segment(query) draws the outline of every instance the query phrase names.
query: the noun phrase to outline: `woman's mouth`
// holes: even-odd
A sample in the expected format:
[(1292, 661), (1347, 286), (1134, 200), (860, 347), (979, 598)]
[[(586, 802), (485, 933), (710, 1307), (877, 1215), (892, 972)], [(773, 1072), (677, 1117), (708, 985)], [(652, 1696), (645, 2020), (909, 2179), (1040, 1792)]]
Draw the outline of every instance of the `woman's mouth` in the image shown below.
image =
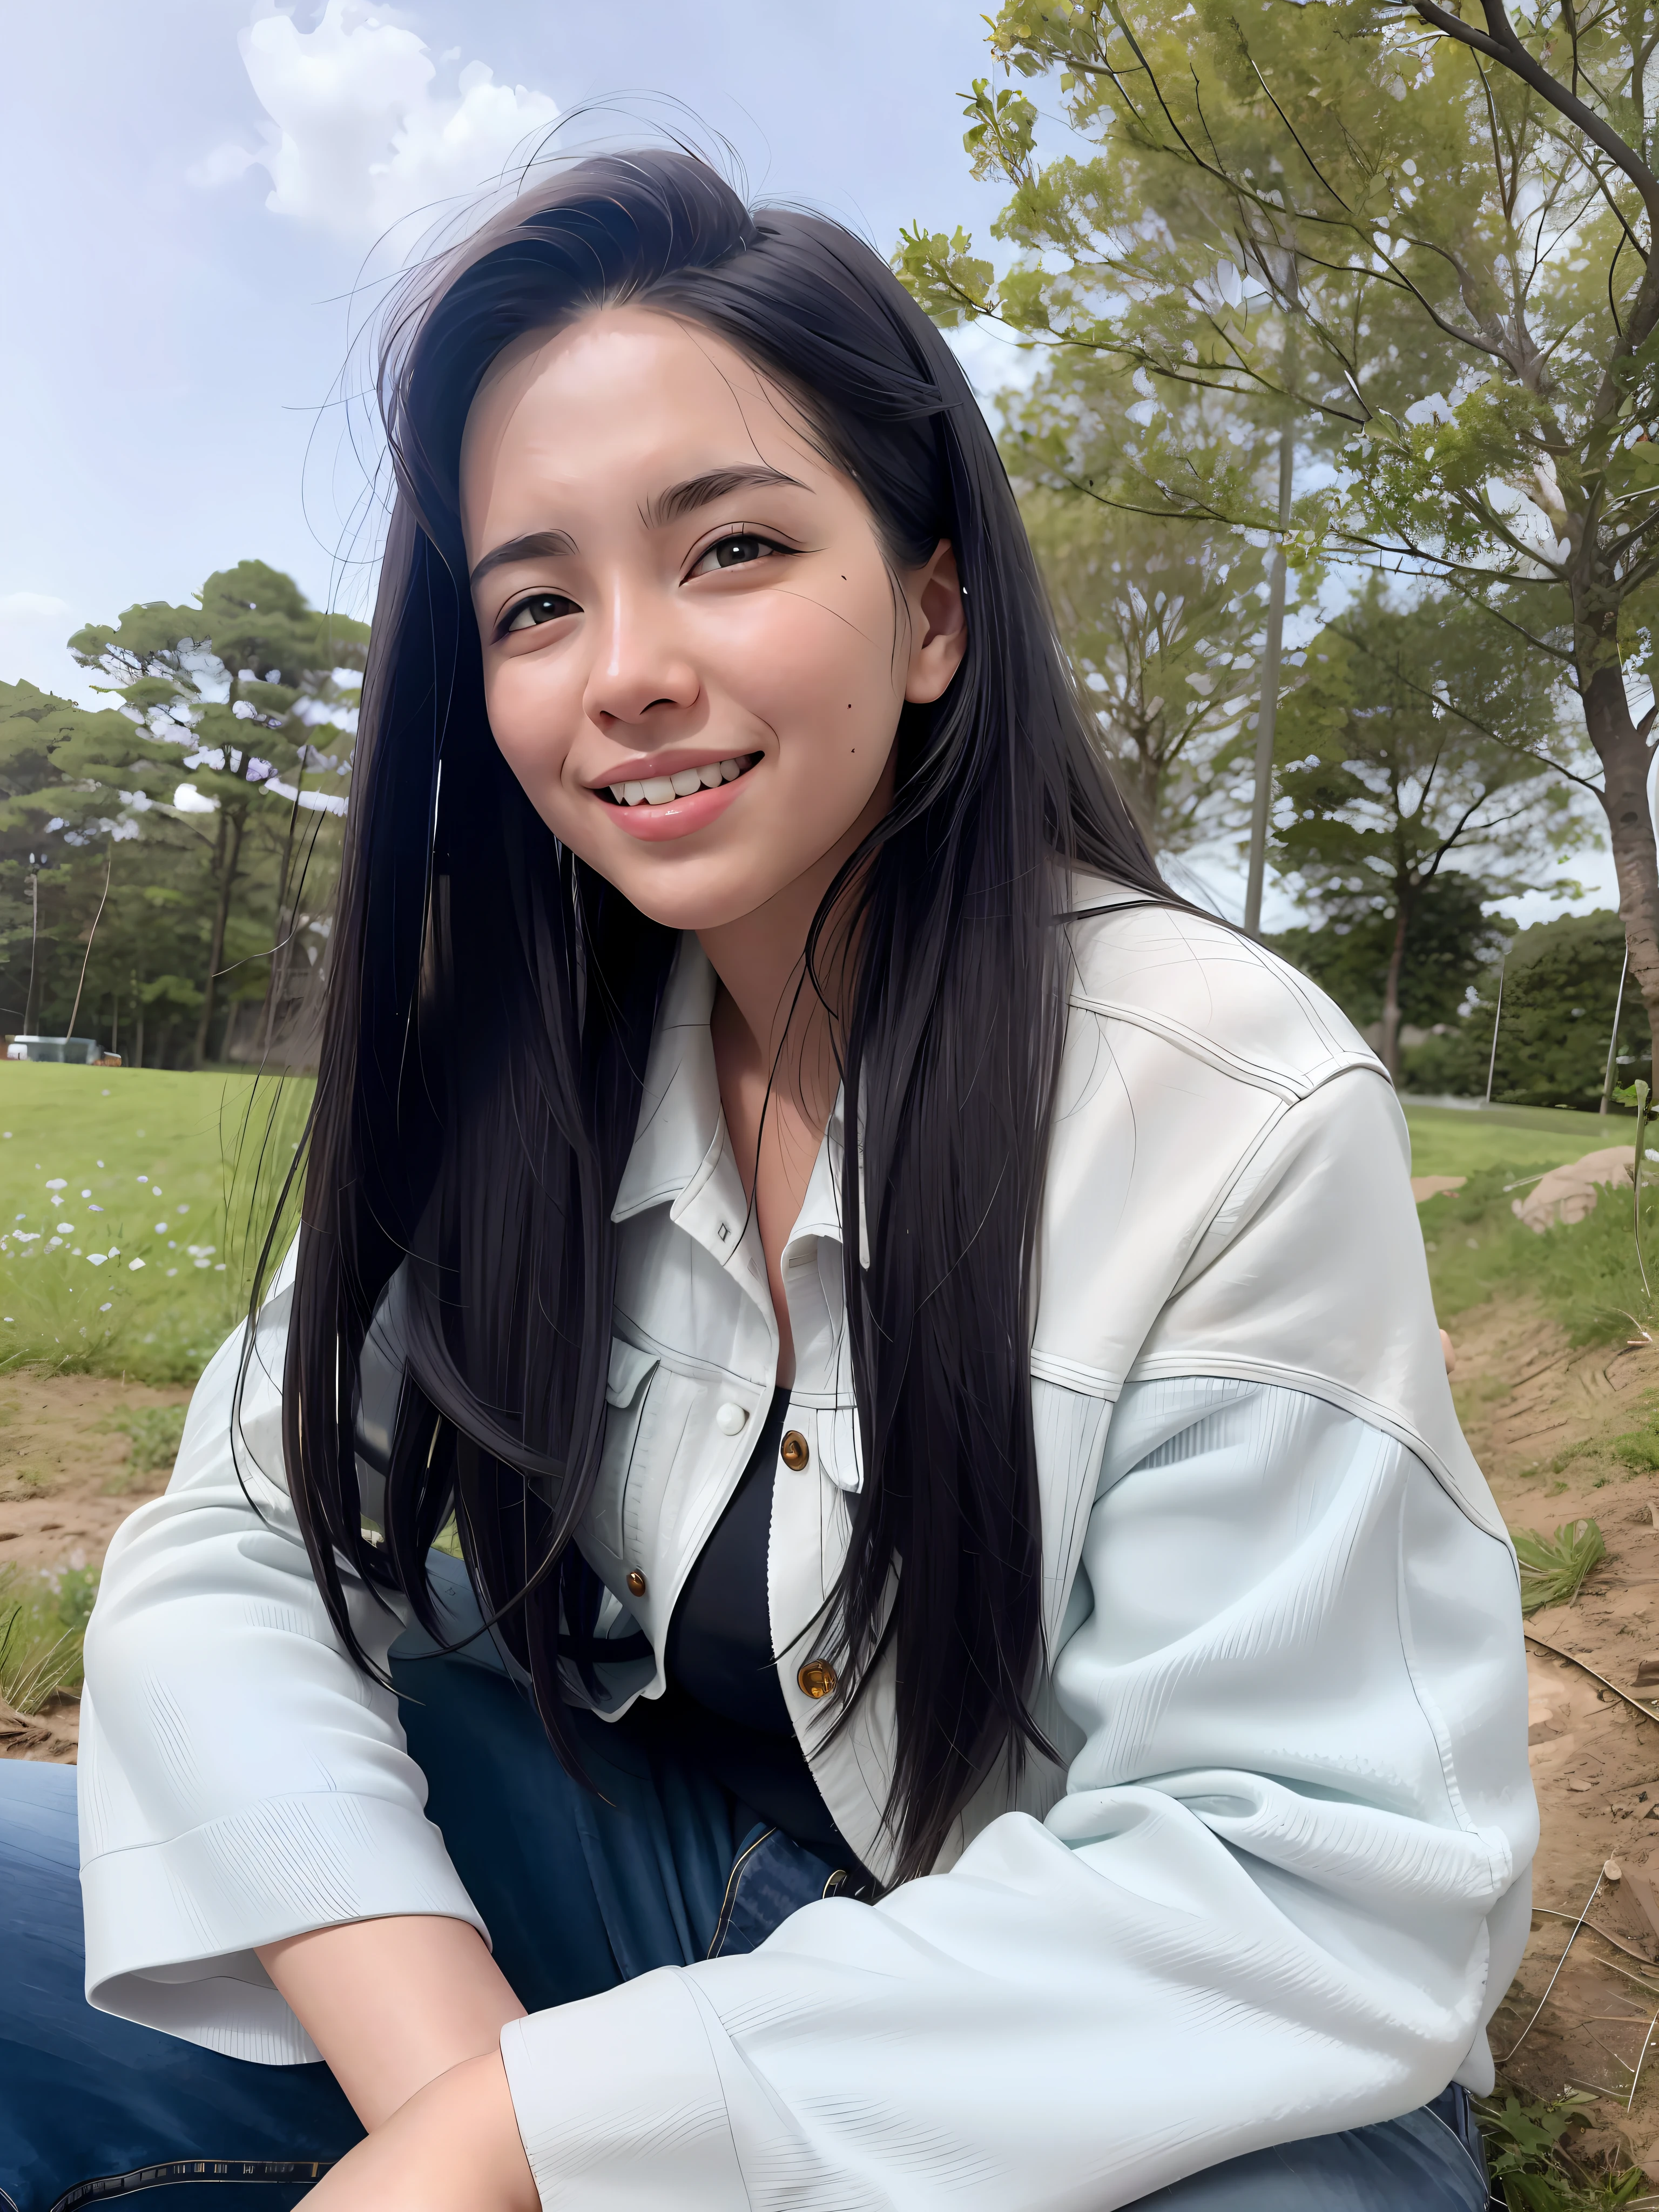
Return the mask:
[(599, 789), (594, 793), (608, 809), (618, 830), (641, 843), (658, 844), (680, 840), (711, 825), (738, 799), (738, 786), (764, 756), (757, 751), (644, 779), (624, 781)]
[(758, 762), (762, 754), (757, 752), (647, 779), (620, 781), (601, 789), (598, 795), (619, 806), (647, 808), (687, 799), (701, 790), (718, 788), (720, 785), (736, 781)]

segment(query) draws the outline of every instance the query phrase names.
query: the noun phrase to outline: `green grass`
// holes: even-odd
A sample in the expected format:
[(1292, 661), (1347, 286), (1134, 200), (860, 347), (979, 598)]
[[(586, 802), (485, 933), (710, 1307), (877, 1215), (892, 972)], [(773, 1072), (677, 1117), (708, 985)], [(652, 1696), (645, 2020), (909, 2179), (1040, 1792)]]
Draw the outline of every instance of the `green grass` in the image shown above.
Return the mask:
[(1643, 2171), (1635, 2166), (1617, 2172), (1592, 2170), (1578, 2161), (1571, 2148), (1578, 2132), (1590, 2125), (1595, 2100), (1585, 2093), (1569, 2090), (1559, 2100), (1540, 2103), (1500, 2085), (1491, 2098), (1476, 2101), (1476, 2113), (1484, 2137), (1490, 2176), (1499, 2199), (1512, 2212), (1613, 2212), (1641, 2196), (1645, 2185)]
[(1606, 1557), (1605, 1540), (1595, 1520), (1583, 1520), (1559, 1526), (1553, 1540), (1545, 1540), (1528, 1528), (1512, 1532), (1520, 1575), (1523, 1616), (1559, 1603), (1573, 1603), (1588, 1577)]
[[(1533, 1291), (1565, 1323), (1576, 1341), (1613, 1340), (1659, 1327), (1637, 1262), (1631, 1193), (1608, 1187), (1584, 1222), (1538, 1234), (1518, 1221), (1512, 1210), (1541, 1171), (1614, 1146), (1634, 1146), (1635, 1116), (1517, 1107), (1462, 1109), (1425, 1106), (1403, 1101), (1411, 1138), (1413, 1174), (1464, 1176), (1464, 1188), (1424, 1202), (1419, 1209), (1437, 1310), (1443, 1322), (1492, 1297)], [(1659, 1289), (1659, 1164), (1644, 1168), (1643, 1222), (1650, 1281)]]
[(1423, 1106), (1402, 1101), (1411, 1136), (1413, 1175), (1472, 1175), (1502, 1166), (1516, 1176), (1575, 1160), (1590, 1152), (1634, 1140), (1634, 1115), (1620, 1113), (1606, 1116), (1555, 1109), (1504, 1107), (1462, 1109)]
[(96, 1589), (96, 1574), (83, 1566), (27, 1573), (17, 1568), (0, 1569), (0, 1700), (25, 1716), (37, 1712), (55, 1693), (79, 1690), (82, 1678), (82, 1642)]
[(191, 1382), (245, 1310), (263, 1231), (300, 1134), (311, 1087), (305, 1080), (0, 1062), (0, 1370), (14, 1365), (122, 1376), (156, 1383)]

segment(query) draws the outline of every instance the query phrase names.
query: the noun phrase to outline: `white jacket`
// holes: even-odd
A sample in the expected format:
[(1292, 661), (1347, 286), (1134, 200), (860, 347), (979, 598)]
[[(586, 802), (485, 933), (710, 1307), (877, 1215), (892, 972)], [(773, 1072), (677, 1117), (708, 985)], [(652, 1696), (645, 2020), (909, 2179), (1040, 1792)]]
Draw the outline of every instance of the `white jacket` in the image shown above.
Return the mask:
[[(1517, 1580), (1502, 1523), (1455, 1422), (1436, 1333), (1398, 1104), (1376, 1060), (1322, 994), (1258, 947), (1202, 919), (1108, 895), (1072, 925), (1073, 1001), (1045, 1189), (1032, 1361), (1049, 1672), (1037, 1710), (1071, 1763), (981, 1790), (933, 1873), (872, 1907), (836, 1899), (808, 1906), (754, 1954), (665, 1971), (509, 2027), (501, 2047), (544, 2205), (744, 2212), (761, 2205), (1104, 2211), (1254, 2147), (1395, 2117), (1458, 2080), (1491, 2085), (1484, 2025), (1514, 1973), (1527, 1934), (1534, 1842)], [(117, 1535), (88, 1637), (80, 1788), (89, 1998), (104, 2008), (241, 2057), (293, 2063), (315, 2053), (252, 1955), (254, 1946), (309, 1928), (392, 1912), (477, 1917), (429, 1823), (391, 1698), (347, 1662), (322, 1612), (283, 1486), (277, 1389), (289, 1291), (284, 1277), (262, 1316), (242, 1417), (251, 1509), (233, 1468), (229, 1410), (240, 1338), (204, 1375), (172, 1484)], [(659, 1658), (600, 1669), (604, 1712), (656, 1692), (672, 1603), (738, 1480), (774, 1386), (778, 1339), (763, 1261), (721, 1115), (708, 1030), (713, 971), (688, 938), (670, 980), (616, 1214), (622, 1228), (604, 1472), (580, 1540), (611, 1592), (600, 1632), (647, 1632)], [(831, 1744), (795, 1673), (843, 1554), (860, 1466), (845, 1365), (834, 1122), (783, 1259), (809, 1466), (776, 1481), (769, 1586), (781, 1685), (837, 1826), (874, 1870), (886, 1870), (890, 1685)], [(352, 1617), (377, 1655), (398, 1627), (359, 1591)]]

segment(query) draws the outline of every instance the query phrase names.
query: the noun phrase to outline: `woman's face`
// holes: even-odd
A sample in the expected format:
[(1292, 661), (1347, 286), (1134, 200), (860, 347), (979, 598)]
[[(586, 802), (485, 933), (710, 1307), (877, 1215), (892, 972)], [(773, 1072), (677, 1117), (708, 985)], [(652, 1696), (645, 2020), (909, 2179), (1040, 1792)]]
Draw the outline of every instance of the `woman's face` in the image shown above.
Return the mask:
[(675, 928), (712, 929), (753, 912), (792, 884), (829, 875), (887, 807), (901, 704), (938, 698), (960, 662), (964, 641), (961, 596), (949, 544), (895, 586), (867, 507), (852, 483), (816, 453), (790, 404), (718, 337), (641, 308), (595, 312), (564, 331), (520, 339), (495, 362), (470, 413), (462, 449), (462, 513), (492, 732), (547, 827), (649, 916)]

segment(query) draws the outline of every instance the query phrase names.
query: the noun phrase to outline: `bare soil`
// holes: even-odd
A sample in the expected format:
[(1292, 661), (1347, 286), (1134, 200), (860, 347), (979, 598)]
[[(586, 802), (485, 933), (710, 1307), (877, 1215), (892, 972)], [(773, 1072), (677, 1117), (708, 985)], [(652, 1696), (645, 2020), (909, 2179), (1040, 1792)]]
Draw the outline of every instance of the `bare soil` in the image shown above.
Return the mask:
[[(1492, 2025), (1492, 2043), (1504, 2078), (1532, 2094), (1555, 2097), (1570, 2087), (1595, 2095), (1595, 2127), (1578, 2155), (1601, 2148), (1617, 2163), (1628, 2155), (1659, 2176), (1659, 1889), (1651, 1919), (1640, 1900), (1648, 1871), (1659, 1881), (1659, 1720), (1635, 1711), (1575, 1665), (1528, 1645), (1530, 1758), (1542, 1821), (1534, 1876), (1534, 1917), (1526, 1959)], [(1533, 1614), (1528, 1630), (1633, 1693), (1641, 1660), (1659, 1657), (1659, 1472), (1633, 1471), (1610, 1449), (1615, 1439), (1652, 1428), (1659, 1408), (1659, 1345), (1572, 1349), (1563, 1331), (1534, 1308), (1509, 1300), (1467, 1313), (1456, 1323), (1454, 1388), (1466, 1432), (1510, 1526), (1549, 1534), (1566, 1522), (1595, 1518), (1607, 1549), (1576, 1602)]]
[[(149, 1405), (181, 1401), (190, 1395), (185, 1389), (155, 1389), (102, 1378), (16, 1374), (0, 1379), (0, 1570), (98, 1566), (118, 1526), (135, 1507), (166, 1487), (167, 1470), (138, 1473), (129, 1466), (130, 1442), (111, 1422)], [(38, 1716), (21, 1717), (0, 1702), (0, 1756), (73, 1761), (78, 1732), (78, 1698), (59, 1696)]]

